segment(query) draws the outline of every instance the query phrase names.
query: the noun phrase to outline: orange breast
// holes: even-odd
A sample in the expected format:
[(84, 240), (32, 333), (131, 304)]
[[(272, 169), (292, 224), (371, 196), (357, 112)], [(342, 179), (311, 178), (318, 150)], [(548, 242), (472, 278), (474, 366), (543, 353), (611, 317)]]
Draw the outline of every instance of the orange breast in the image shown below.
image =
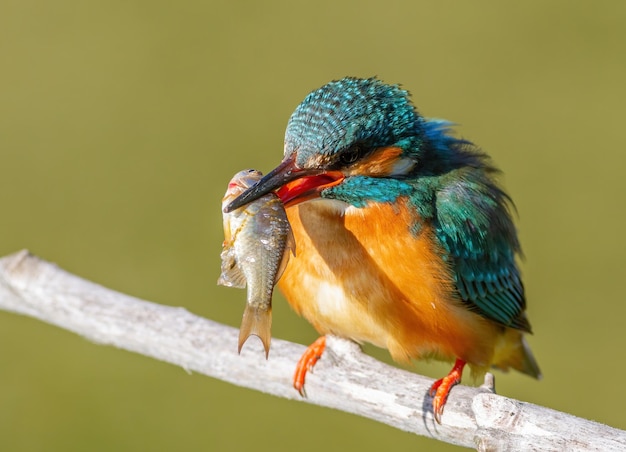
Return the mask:
[(322, 334), (333, 334), (361, 342), (368, 342), (388, 349), (395, 360), (402, 361), (428, 356), (444, 359), (460, 358), (480, 369), (485, 369), (491, 364), (497, 339), (501, 332), (500, 328), (467, 309), (456, 297), (450, 269), (437, 252), (430, 226), (426, 224), (418, 235), (410, 233), (413, 213), (402, 201), (395, 205), (377, 204), (362, 209), (348, 208), (342, 216), (337, 203), (323, 200), (304, 203), (287, 209), (296, 242), (296, 256), (292, 257), (279, 285), (292, 307), (309, 321)]

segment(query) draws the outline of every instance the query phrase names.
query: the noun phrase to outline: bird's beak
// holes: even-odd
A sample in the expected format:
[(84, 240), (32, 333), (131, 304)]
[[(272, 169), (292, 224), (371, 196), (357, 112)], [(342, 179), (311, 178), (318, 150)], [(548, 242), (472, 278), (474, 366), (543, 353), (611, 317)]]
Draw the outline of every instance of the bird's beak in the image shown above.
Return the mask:
[(318, 198), (323, 189), (339, 184), (345, 178), (344, 174), (338, 171), (328, 171), (317, 169), (301, 168), (296, 165), (296, 152), (292, 154), (284, 159), (281, 164), (265, 176), (255, 185), (245, 191), (224, 208), (224, 212), (228, 213), (253, 201), (268, 193), (275, 191), (286, 207), (294, 205), (310, 199)]

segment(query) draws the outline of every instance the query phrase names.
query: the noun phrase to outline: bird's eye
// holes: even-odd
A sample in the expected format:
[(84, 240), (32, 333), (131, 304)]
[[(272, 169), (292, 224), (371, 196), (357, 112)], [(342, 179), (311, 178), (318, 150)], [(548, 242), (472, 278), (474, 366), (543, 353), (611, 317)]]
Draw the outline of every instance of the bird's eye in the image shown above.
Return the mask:
[(363, 147), (356, 145), (347, 150), (341, 154), (339, 158), (340, 162), (344, 165), (348, 165), (353, 163), (361, 157), (363, 153)]

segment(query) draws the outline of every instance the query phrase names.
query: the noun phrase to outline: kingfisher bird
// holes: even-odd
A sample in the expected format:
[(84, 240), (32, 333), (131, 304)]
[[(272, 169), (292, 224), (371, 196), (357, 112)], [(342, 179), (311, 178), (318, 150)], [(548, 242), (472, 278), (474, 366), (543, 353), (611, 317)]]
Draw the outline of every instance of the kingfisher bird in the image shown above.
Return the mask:
[(430, 386), (434, 419), (439, 423), (451, 388), (460, 382), (464, 367), (468, 365), (476, 378), (493, 367), (506, 371), (511, 368), (538, 379), (541, 373), (523, 335), (532, 331), (525, 312), (526, 304), (517, 258), (522, 253), (511, 213), (513, 202), (496, 181), (498, 172), (487, 155), (469, 141), (453, 136), (451, 123), (438, 119), (426, 119), (416, 110), (407, 91), (400, 86), (387, 84), (376, 78), (363, 79), (350, 77), (333, 81), (310, 93), (293, 112), (286, 128), (283, 162), (225, 208), (232, 211), (270, 192), (276, 192), (285, 205), (297, 247), (278, 285), (293, 309), (308, 320), (321, 335), (307, 350), (297, 365), (293, 386), (303, 395), (305, 376), (323, 354), (326, 334), (386, 348), (394, 360), (407, 363), (414, 359), (431, 358), (454, 362), (451, 372)]

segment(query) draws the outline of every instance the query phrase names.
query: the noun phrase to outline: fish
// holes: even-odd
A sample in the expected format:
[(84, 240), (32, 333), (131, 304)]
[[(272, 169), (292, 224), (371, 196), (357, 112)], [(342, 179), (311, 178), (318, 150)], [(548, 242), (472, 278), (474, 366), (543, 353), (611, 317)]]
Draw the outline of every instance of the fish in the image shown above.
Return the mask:
[(295, 242), (283, 203), (275, 193), (269, 193), (254, 201), (228, 213), (224, 212), (224, 208), (244, 191), (257, 183), (263, 177), (262, 172), (250, 169), (237, 172), (230, 181), (222, 202), (224, 238), (221, 255), (221, 273), (218, 279), (218, 285), (237, 288), (247, 288), (247, 301), (240, 328), (238, 346), (239, 354), (246, 340), (252, 335), (259, 337), (263, 344), (267, 360), (269, 354), (271, 338), (272, 308), (271, 302), (274, 287), (280, 278), (288, 262), (290, 253), (295, 255)]

